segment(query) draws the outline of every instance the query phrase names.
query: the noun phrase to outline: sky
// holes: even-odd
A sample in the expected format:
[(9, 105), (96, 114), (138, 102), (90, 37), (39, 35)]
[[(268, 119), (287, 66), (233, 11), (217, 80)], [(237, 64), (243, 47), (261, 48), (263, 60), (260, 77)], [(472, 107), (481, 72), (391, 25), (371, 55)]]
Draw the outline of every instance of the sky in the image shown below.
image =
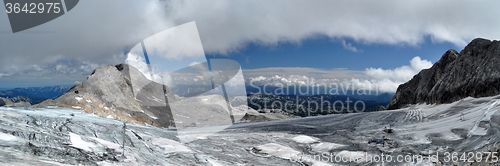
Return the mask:
[[(128, 57), (127, 53), (142, 40), (167, 29), (194, 22), (204, 54), (210, 59), (232, 59), (240, 63), (245, 79), (275, 82), (305, 79), (314, 79), (318, 82), (332, 80), (360, 85), (377, 84), (381, 86), (383, 91), (394, 92), (398, 85), (407, 81), (422, 69), (428, 68), (439, 59), (444, 52), (451, 48), (459, 51), (475, 38), (500, 39), (498, 16), (500, 12), (496, 7), (500, 5), (499, 1), (432, 1), (428, 0), (416, 1), (341, 1), (319, 0), (306, 1), (294, 0), (281, 0), (267, 1), (263, 0), (243, 1), (215, 0), (208, 1), (156, 0), (88, 0), (82, 1), (72, 10), (59, 18), (31, 29), (13, 34), (6, 13), (0, 13), (0, 84), (0, 88), (29, 87), (61, 85), (68, 85), (83, 81), (97, 66), (124, 63)], [(181, 52), (175, 49), (189, 49), (189, 45), (179, 47), (169, 47), (172, 53)]]

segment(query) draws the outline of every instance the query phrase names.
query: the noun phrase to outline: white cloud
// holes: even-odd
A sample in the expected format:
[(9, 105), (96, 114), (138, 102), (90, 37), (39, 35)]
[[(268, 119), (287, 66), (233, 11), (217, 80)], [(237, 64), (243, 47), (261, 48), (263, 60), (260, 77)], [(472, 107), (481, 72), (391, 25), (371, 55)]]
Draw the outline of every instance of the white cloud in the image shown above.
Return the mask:
[(146, 63), (145, 59), (133, 53), (129, 53), (126, 60), (125, 59), (125, 63), (130, 65), (134, 67), (138, 70), (148, 79), (154, 81), (158, 83), (164, 84), (170, 87), (173, 87), (172, 80), (170, 73), (167, 71), (161, 71), (157, 69), (153, 66), (152, 69), (153, 74), (150, 73), (148, 65)]
[(190, 1), (170, 1), (169, 12), (169, 18), (176, 21), (196, 21), (205, 51), (212, 53), (219, 53), (224, 54), (237, 51), (245, 47), (247, 43), (252, 42), (268, 45), (276, 45), (283, 42), (299, 43), (305, 39), (324, 35), (336, 40), (348, 38), (360, 43), (368, 44), (372, 43), (396, 45), (408, 45), (415, 46), (423, 42), (426, 36), (431, 38), (433, 42), (450, 42), (462, 48), (472, 39), (478, 37), (484, 37), (492, 39), (500, 39), (500, 31), (496, 30), (500, 25), (500, 21), (494, 21), (500, 13), (496, 6), (500, 6), (500, 1), (460, 1), (446, 0), (437, 2), (429, 0), (415, 1), (340, 1), (318, 0), (312, 1), (290, 0), (279, 0), (267, 1), (263, 0), (241, 1), (218, 0), (204, 1), (188, 0)]
[(410, 62), (411, 66), (414, 71), (419, 71), (423, 69), (426, 69), (432, 67), (433, 63), (427, 60), (423, 60), (418, 56), (416, 57), (414, 57)]
[[(13, 73), (19, 81), (29, 81), (19, 79), (29, 77), (31, 82), (43, 82), (39, 77), (47, 80), (51, 79), (56, 85), (63, 82), (67, 82), (65, 79), (70, 77), (74, 80), (68, 82), (81, 81), (85, 79), (96, 66), (90, 64), (102, 65), (123, 63), (125, 59), (124, 52), (129, 47), (148, 36), (175, 25), (164, 18), (165, 11), (159, 1), (153, 0), (136, 1), (132, 0), (109, 0), (105, 1), (93, 0), (80, 1), (76, 7), (64, 15), (46, 23), (28, 30), (13, 34), (6, 14), (0, 14), (0, 59), (0, 73)], [(56, 75), (57, 72), (68, 74), (64, 76)], [(83, 70), (87, 71), (91, 68), (89, 73), (78, 73)], [(76, 72), (78, 76), (68, 75)], [(5, 8), (0, 6), (0, 10)], [(33, 68), (30, 66), (38, 66)]]
[(11, 74), (0, 73), (0, 78), (2, 78), (4, 76), (9, 76)]
[(194, 58), (205, 58), (205, 54), (202, 45), (195, 22), (190, 22), (185, 24), (170, 28), (154, 35), (144, 40), (144, 44), (147, 51), (149, 55), (161, 56), (162, 57), (169, 60), (181, 60), (189, 57)]
[[(120, 64), (126, 57), (123, 52), (141, 40), (165, 29), (193, 21), (196, 21), (204, 52), (225, 54), (243, 49), (251, 42), (271, 46), (281, 43), (299, 43), (303, 40), (320, 36), (325, 36), (337, 41), (351, 38), (355, 43), (370, 44), (408, 45), (416, 46), (424, 42), (425, 37), (430, 37), (433, 42), (450, 42), (461, 48), (472, 39), (478, 37), (493, 39), (500, 39), (500, 21), (491, 21), (498, 20), (500, 1), (455, 1), (451, 0), (435, 1), (428, 0), (414, 1), (341, 1), (319, 0), (312, 1), (290, 0), (277, 0), (269, 1), (263, 0), (241, 1), (219, 0), (206, 1), (186, 0), (161, 1), (157, 0), (89, 0), (81, 2), (70, 12), (50, 22), (17, 34), (11, 34), (7, 14), (0, 15), (0, 60), (0, 73), (28, 73), (40, 68), (55, 72), (58, 63), (67, 60), (97, 64)], [(395, 73), (400, 75), (389, 76), (388, 80), (398, 83), (408, 76), (410, 72), (421, 67), (412, 64), (410, 68), (400, 67), (408, 72)], [(171, 50), (166, 56), (171, 57), (184, 53)], [(346, 49), (361, 51), (349, 43), (345, 43)], [(179, 43), (199, 42), (179, 39)], [(51, 77), (50, 72), (46, 72), (42, 77)], [(79, 75), (79, 80), (85, 79), (86, 75)], [(31, 70), (25, 67), (39, 65)], [(185, 54), (196, 55), (192, 51)], [(382, 69), (378, 73), (384, 73)]]
[[(324, 86), (324, 84), (329, 85), (333, 83), (339, 86), (350, 87), (350, 89), (361, 89), (382, 92), (380, 93), (389, 92), (394, 93), (399, 85), (408, 81), (416, 74), (422, 70), (432, 67), (432, 63), (427, 60), (423, 60), (417, 56), (410, 61), (410, 66), (403, 66), (393, 69), (371, 68), (367, 68), (362, 74), (355, 71), (343, 70), (327, 70), (307, 68), (272, 68), (260, 69), (244, 70), (249, 73), (246, 78), (247, 85), (250, 85), (250, 81), (254, 85), (258, 86), (269, 85), (275, 85), (279, 84), (284, 85)], [(259, 71), (269, 71), (265, 73)], [(277, 74), (275, 75), (268, 75), (270, 74)]]
[[(209, 71), (208, 67), (203, 64), (203, 63), (198, 62), (194, 62), (190, 64), (190, 67), (197, 70), (198, 73), (191, 73), (194, 74), (199, 74), (197, 75), (201, 74), (201, 77), (202, 75), (204, 80), (209, 80), (211, 76), (211, 72)], [(216, 72), (212, 73), (215, 74), (215, 73)]]
[(363, 52), (363, 50), (359, 50), (350, 43), (346, 43), (344, 39), (342, 42), (342, 44), (344, 48), (345, 49), (355, 52)]
[(365, 69), (365, 74), (370, 77), (369, 79), (371, 84), (377, 84), (381, 91), (390, 92), (396, 92), (398, 86), (403, 83), (409, 81), (412, 77), (423, 69), (426, 69), (432, 67), (432, 63), (427, 60), (423, 60), (418, 56), (413, 58), (410, 62), (410, 66), (402, 66), (395, 69), (370, 68)]

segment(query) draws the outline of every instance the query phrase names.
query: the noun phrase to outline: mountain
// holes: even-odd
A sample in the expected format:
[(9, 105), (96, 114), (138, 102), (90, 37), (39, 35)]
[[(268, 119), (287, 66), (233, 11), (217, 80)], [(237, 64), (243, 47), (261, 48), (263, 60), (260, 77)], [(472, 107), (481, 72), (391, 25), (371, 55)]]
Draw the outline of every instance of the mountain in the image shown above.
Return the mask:
[[(284, 96), (293, 95), (303, 96), (326, 95), (337, 95), (368, 99), (372, 100), (383, 101), (389, 102), (394, 94), (395, 93), (383, 93), (376, 91), (367, 91), (369, 90), (364, 91), (352, 90), (352, 88), (348, 86), (347, 87), (339, 86), (340, 87), (335, 86), (331, 87), (325, 86), (287, 86), (283, 87), (270, 85), (258, 86), (253, 85), (251, 86), (246, 86), (246, 90), (247, 94), (261, 94), (261, 93), (277, 95), (286, 95)], [(387, 98), (377, 98), (382, 95), (387, 95), (391, 97)]]
[(99, 67), (92, 72), (83, 83), (76, 85), (57, 99), (45, 101), (33, 107), (40, 108), (64, 107), (84, 110), (86, 113), (93, 113), (101, 117), (111, 118), (125, 122), (141, 125), (149, 125), (162, 128), (169, 128), (174, 127), (178, 129), (186, 127), (222, 125), (233, 123), (230, 114), (234, 117), (235, 122), (244, 121), (248, 121), (248, 118), (243, 118), (245, 115), (254, 117), (258, 116), (259, 121), (280, 119), (284, 117), (267, 117), (255, 111), (249, 110), (247, 104), (239, 104), (241, 101), (232, 100), (231, 112), (227, 109), (228, 105), (223, 96), (218, 94), (214, 94), (192, 97), (180, 97), (174, 94), (167, 86), (150, 81), (138, 70), (132, 66), (124, 64), (120, 64), (115, 66), (111, 65)]
[(409, 81), (399, 86), (396, 93), (387, 107), (389, 109), (396, 109), (401, 108), (409, 104), (425, 103), (432, 104), (450, 103), (470, 96), (476, 98), (496, 95), (500, 93), (500, 42), (496, 40), (492, 41), (487, 39), (478, 38), (473, 40), (459, 53), (455, 50), (451, 49), (444, 53), (440, 60), (434, 64), (431, 68), (422, 70)]
[(0, 106), (13, 107), (20, 107), (31, 106), (32, 100), (30, 98), (26, 97), (18, 96), (19, 97), (9, 98), (4, 98), (0, 97)]
[(54, 99), (60, 96), (66, 92), (72, 87), (70, 86), (50, 86), (46, 87), (34, 87), (22, 88), (18, 88), (7, 90), (0, 91), (0, 97), (7, 97), (11, 98), (19, 96), (23, 96), (31, 98), (37, 98)]
[(15, 103), (19, 100), (27, 102), (31, 105), (37, 104), (42, 102), (48, 99), (54, 99), (60, 96), (66, 92), (72, 87), (70, 86), (50, 86), (46, 87), (38, 87), (18, 88), (0, 91), (0, 97), (6, 98), (11, 100)]
[[(143, 125), (147, 124), (159, 127), (165, 127), (172, 126), (172, 116), (165, 104), (165, 98), (164, 93), (172, 95), (172, 92), (167, 89), (164, 89), (162, 85), (152, 82), (148, 82), (146, 78), (136, 69), (127, 65), (109, 65), (96, 68), (92, 73), (84, 82), (75, 86), (58, 98), (53, 100), (49, 99), (33, 107), (66, 107), (85, 110), (83, 111), (96, 114), (101, 117), (109, 117), (126, 122)], [(143, 92), (132, 88), (131, 83), (144, 85)], [(133, 82), (130, 77), (130, 74), (140, 78), (141, 82)], [(163, 99), (163, 101), (159, 100), (146, 100), (146, 98), (152, 98)], [(133, 89), (138, 95), (134, 97)], [(154, 103), (144, 103), (146, 102), (156, 102)]]
[(382, 106), (386, 106), (390, 100), (390, 95), (386, 93), (378, 96), (368, 96), (366, 97), (361, 95), (354, 97), (350, 96), (325, 94), (309, 96), (291, 95), (277, 95), (260, 93), (262, 94), (248, 94), (248, 106), (262, 113), (266, 109), (279, 110), (285, 114), (287, 114), (304, 117), (309, 116), (346, 113), (379, 111)]

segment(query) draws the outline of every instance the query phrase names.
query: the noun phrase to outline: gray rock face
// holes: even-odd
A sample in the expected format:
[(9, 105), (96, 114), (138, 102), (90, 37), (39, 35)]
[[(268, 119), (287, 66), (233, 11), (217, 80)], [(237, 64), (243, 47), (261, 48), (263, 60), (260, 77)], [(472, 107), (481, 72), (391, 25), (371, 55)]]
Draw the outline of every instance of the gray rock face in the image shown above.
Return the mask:
[[(54, 100), (47, 100), (33, 107), (49, 107), (54, 106), (81, 109), (89, 113), (93, 113), (101, 117), (110, 117), (122, 121), (142, 125), (151, 125), (159, 127), (167, 127), (172, 126), (173, 122), (171, 113), (165, 102), (165, 94), (175, 96), (168, 88), (164, 88), (163, 85), (148, 81), (137, 69), (121, 64), (116, 66), (110, 65), (97, 68), (82, 84), (76, 85), (60, 97)], [(131, 84), (141, 85), (141, 89), (134, 89)], [(130, 75), (132, 75), (138, 80), (145, 80), (141, 82), (131, 80)], [(148, 98), (162, 99), (160, 100), (146, 100)], [(172, 96), (170, 100), (176, 100)]]
[(29, 104), (29, 99), (25, 97), (18, 97), (20, 96), (13, 98), (4, 98), (0, 97), (0, 106), (11, 107), (24, 107), (31, 106), (30, 102)]
[(450, 103), (470, 96), (476, 98), (496, 95), (500, 93), (500, 42), (496, 40), (492, 41), (485, 39), (477, 38), (472, 41), (459, 53), (452, 49), (443, 54), (442, 58), (429, 69), (425, 69), (416, 75), (409, 81), (399, 86), (396, 93), (390, 103), (387, 109), (397, 109), (405, 106), (409, 104), (425, 103), (432, 104)]

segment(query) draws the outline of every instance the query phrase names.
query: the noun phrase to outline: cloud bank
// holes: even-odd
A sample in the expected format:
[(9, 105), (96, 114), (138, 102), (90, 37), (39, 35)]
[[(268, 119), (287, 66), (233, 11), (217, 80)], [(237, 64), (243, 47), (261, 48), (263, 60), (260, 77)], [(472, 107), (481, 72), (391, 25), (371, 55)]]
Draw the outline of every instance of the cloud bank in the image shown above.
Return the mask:
[[(192, 21), (196, 22), (205, 53), (216, 54), (226, 54), (244, 49), (250, 43), (256, 43), (268, 46), (275, 46), (281, 43), (299, 43), (303, 40), (325, 35), (351, 51), (361, 51), (350, 43), (339, 43), (349, 38), (358, 44), (381, 44), (411, 46), (418, 46), (428, 37), (434, 42), (449, 42), (463, 48), (471, 39), (478, 37), (493, 39), (500, 39), (500, 24), (498, 20), (500, 1), (455, 1), (451, 0), (435, 1), (428, 0), (414, 1), (341, 1), (319, 0), (310, 1), (294, 0), (279, 0), (267, 1), (263, 0), (241, 1), (219, 0), (204, 1), (198, 0), (88, 0), (82, 1), (70, 12), (43, 25), (12, 35), (6, 13), (0, 15), (0, 81), (22, 77), (30, 79), (26, 74), (41, 69), (40, 76), (55, 79), (61, 78), (52, 74), (57, 70), (57, 65), (63, 63), (69, 67), (67, 71), (80, 70), (79, 66), (70, 65), (74, 61), (81, 63), (100, 65), (121, 63), (127, 58), (123, 53), (143, 39), (163, 30)], [(79, 76), (77, 80), (84, 80), (86, 76)], [(90, 68), (81, 72), (91, 71), (92, 65), (87, 65)], [(391, 78), (395, 83), (400, 80)], [(375, 75), (376, 71), (369, 71)]]
[(361, 1), (357, 0), (345, 1), (315, 0), (311, 1), (291, 0), (277, 0), (269, 1), (263, 0), (241, 1), (218, 0), (210, 1), (169, 1), (168, 9), (171, 19), (181, 22), (188, 20), (193, 20), (197, 22), (205, 52), (225, 54), (237, 51), (245, 47), (250, 42), (260, 43), (264, 45), (276, 45), (283, 42), (299, 43), (303, 40), (317, 36), (327, 36), (333, 39), (351, 38), (359, 43), (372, 44), (407, 45), (416, 46), (423, 42), (426, 37), (430, 37), (433, 42), (450, 42), (462, 48), (472, 39), (478, 37), (484, 37), (492, 39), (500, 39), (500, 33), (497, 29), (500, 25), (500, 21), (495, 21), (500, 12), (496, 7), (500, 5), (500, 1), (459, 1), (447, 0), (435, 2), (430, 0), (414, 1)]
[[(245, 74), (247, 87), (252, 85), (259, 86), (267, 85), (270, 86), (285, 86), (290, 85), (301, 86), (327, 86), (336, 84), (336, 86), (350, 87), (353, 90), (361, 89), (375, 91), (383, 93), (386, 92), (395, 93), (399, 85), (408, 81), (416, 74), (422, 70), (432, 67), (432, 63), (427, 60), (423, 60), (417, 56), (410, 61), (410, 66), (402, 66), (394, 69), (368, 68), (365, 71), (361, 72), (345, 70), (326, 70), (307, 68), (271, 68), (261, 69), (245, 70), (244, 72), (250, 74)], [(270, 71), (261, 73), (258, 71)]]

